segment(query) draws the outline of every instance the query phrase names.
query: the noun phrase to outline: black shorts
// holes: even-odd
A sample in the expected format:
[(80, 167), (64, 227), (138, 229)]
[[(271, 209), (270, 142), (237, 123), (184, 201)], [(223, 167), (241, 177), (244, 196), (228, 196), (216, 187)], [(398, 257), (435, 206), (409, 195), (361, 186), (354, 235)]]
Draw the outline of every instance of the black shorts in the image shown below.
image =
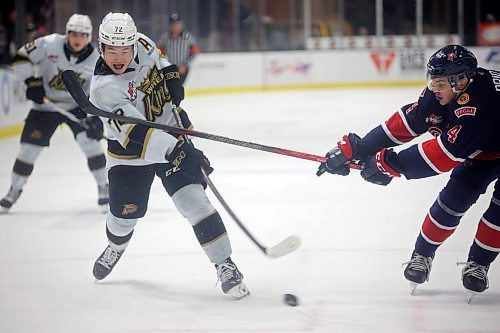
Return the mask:
[(126, 166), (120, 165), (112, 167), (108, 172), (110, 203), (110, 212), (116, 217), (126, 219), (131, 219), (140, 218), (144, 216), (147, 210), (151, 186), (156, 174), (161, 180), (163, 185), (169, 196), (171, 196), (181, 188), (194, 182), (181, 170), (168, 163), (162, 163), (143, 166)]
[[(32, 109), (25, 120), (25, 123), (21, 137), (21, 143), (28, 143), (40, 146), (49, 146), (50, 140), (57, 127), (62, 123), (66, 123), (71, 129), (75, 137), (79, 133), (85, 130), (84, 128), (57, 112), (39, 111)], [(68, 111), (80, 119), (81, 119), (86, 117), (86, 113), (79, 108)]]

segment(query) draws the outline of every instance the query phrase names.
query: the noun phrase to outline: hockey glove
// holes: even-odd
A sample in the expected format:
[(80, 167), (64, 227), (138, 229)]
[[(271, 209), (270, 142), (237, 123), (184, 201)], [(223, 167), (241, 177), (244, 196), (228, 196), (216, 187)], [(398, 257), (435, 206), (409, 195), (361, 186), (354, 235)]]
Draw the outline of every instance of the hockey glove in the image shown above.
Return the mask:
[(103, 124), (99, 117), (95, 116), (91, 116), (84, 119), (83, 122), (85, 123), (86, 127), (86, 134), (88, 138), (97, 140), (98, 141), (102, 139), (103, 137)]
[(173, 165), (181, 170), (196, 183), (203, 183), (204, 181), (201, 169), (202, 167), (208, 176), (214, 169), (211, 167), (208, 159), (201, 150), (197, 149), (191, 144), (187, 143), (183, 140), (179, 140), (176, 146), (171, 153), (171, 154), (166, 157)]
[(181, 102), (184, 98), (184, 88), (181, 83), (178, 68), (176, 65), (169, 65), (169, 66), (162, 68), (162, 72), (163, 72), (165, 76), (165, 80), (171, 99), (175, 106), (179, 107)]
[(384, 148), (373, 156), (371, 156), (367, 159), (361, 172), (361, 175), (365, 181), (384, 186), (388, 185), (394, 177), (401, 177), (401, 168), (397, 166), (396, 158), (397, 154), (391, 149)]
[(35, 103), (42, 104), (43, 102), (43, 98), (46, 96), (45, 91), (43, 85), (43, 81), (41, 77), (30, 77), (25, 80), (26, 86), (27, 84), (26, 94), (26, 98), (35, 102)]
[(353, 133), (347, 134), (349, 135), (344, 135), (342, 139), (337, 143), (337, 147), (335, 147), (331, 150), (325, 155), (329, 159), (325, 162), (321, 163), (317, 171), (316, 175), (321, 176), (325, 172), (327, 172), (344, 176), (349, 175), (350, 171), (348, 164), (353, 158), (357, 153), (357, 145), (361, 138), (357, 135)]

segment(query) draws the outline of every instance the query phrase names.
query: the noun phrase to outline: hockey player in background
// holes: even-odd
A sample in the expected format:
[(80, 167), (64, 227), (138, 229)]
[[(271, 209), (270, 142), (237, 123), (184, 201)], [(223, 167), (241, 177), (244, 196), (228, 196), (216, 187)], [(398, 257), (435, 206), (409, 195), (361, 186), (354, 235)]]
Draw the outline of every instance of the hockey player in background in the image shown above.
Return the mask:
[[(409, 262), (405, 263), (404, 277), (412, 283), (412, 293), (417, 285), (429, 280), (432, 262), (437, 249), (456, 230), (461, 218), (485, 191), (490, 183), (495, 182), (493, 195), (489, 206), (480, 220), (475, 237), (462, 271), (463, 286), (472, 294), (488, 289), (488, 269), (500, 250), (500, 135), (498, 129), (500, 122), (500, 72), (478, 68), (475, 56), (467, 49), (458, 45), (449, 45), (440, 49), (431, 56), (427, 65), (427, 85), (416, 102), (404, 106), (381, 125), (377, 126), (362, 138), (352, 133), (345, 135), (331, 151), (327, 153), (328, 161), (320, 165), (317, 174), (329, 173), (343, 175), (350, 174), (346, 162), (361, 161), (364, 167), (360, 175), (367, 181), (381, 185), (388, 185), (394, 177), (405, 176), (408, 180), (433, 176), (453, 169), (449, 181), (439, 194), (425, 218)], [(427, 131), (434, 135), (433, 139), (412, 146), (397, 153), (388, 148), (408, 142)]]
[[(160, 178), (166, 191), (173, 201), (177, 209), (189, 222), (202, 248), (216, 268), (223, 292), (239, 299), (249, 294), (241, 273), (230, 257), (231, 246), (223, 221), (206, 196), (201, 168), (209, 173), (213, 170), (203, 152), (197, 149), (193, 145), (165, 132), (141, 125), (109, 120), (104, 122), (108, 133), (108, 173), (110, 188), (110, 209), (106, 222), (108, 245), (95, 262), (93, 273), (96, 279), (101, 280), (110, 273), (124, 252), (132, 236), (136, 224), (146, 213), (151, 186), (155, 176)], [(138, 32), (131, 16), (125, 13), (110, 13), (105, 16), (99, 29), (99, 48), (101, 56), (97, 63), (91, 84), (90, 99), (93, 104), (105, 111), (172, 126), (176, 124), (173, 110), (179, 111), (184, 127), (191, 127), (186, 112), (177, 107), (184, 97), (184, 90), (180, 82), (177, 67), (161, 56), (152, 39)]]
[[(74, 14), (69, 19), (66, 25), (66, 35), (56, 33), (42, 37), (28, 43), (19, 49), (14, 60), (13, 68), (17, 76), (27, 84), (26, 97), (33, 101), (33, 105), (26, 119), (22, 133), (20, 150), (14, 163), (10, 189), (5, 197), (0, 200), (0, 206), (3, 212), (8, 211), (21, 195), (22, 190), (33, 170), (35, 162), (44, 147), (49, 146), (50, 140), (57, 127), (64, 122), (70, 127), (78, 144), (87, 158), (88, 166), (98, 185), (98, 205), (107, 210), (108, 200), (108, 187), (103, 148), (99, 141), (102, 137), (103, 124), (98, 117), (87, 117), (86, 113), (80, 109), (66, 89), (61, 79), (61, 74), (64, 70), (71, 69), (76, 72), (85, 92), (89, 92), (90, 82), (95, 64), (99, 56), (97, 50), (91, 45), (92, 25), (90, 18), (86, 15)], [(54, 108), (51, 103), (69, 112), (84, 122), (84, 126), (69, 119)]]

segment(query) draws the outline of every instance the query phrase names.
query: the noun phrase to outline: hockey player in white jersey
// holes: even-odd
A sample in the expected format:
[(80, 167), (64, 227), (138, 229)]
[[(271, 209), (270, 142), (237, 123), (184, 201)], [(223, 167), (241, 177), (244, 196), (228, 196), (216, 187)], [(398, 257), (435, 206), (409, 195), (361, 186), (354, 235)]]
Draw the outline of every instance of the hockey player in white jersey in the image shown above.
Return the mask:
[[(86, 15), (74, 14), (69, 19), (66, 26), (66, 35), (56, 33), (42, 37), (28, 43), (19, 49), (14, 60), (13, 66), (15, 73), (27, 84), (26, 97), (34, 102), (32, 108), (27, 116), (21, 137), (21, 147), (14, 164), (11, 180), (11, 185), (7, 195), (0, 202), (0, 206), (3, 212), (8, 211), (20, 196), (22, 190), (33, 170), (35, 162), (44, 147), (49, 146), (50, 140), (57, 127), (64, 122), (70, 127), (78, 144), (87, 158), (88, 166), (98, 185), (98, 204), (107, 210), (108, 200), (108, 187), (103, 148), (99, 141), (102, 137), (102, 123), (98, 117), (87, 117), (86, 113), (78, 107), (66, 89), (61, 79), (61, 74), (64, 70), (73, 69), (77, 74), (84, 90), (88, 94), (92, 74), (99, 55), (96, 49), (91, 45), (92, 25), (90, 18)], [(57, 112), (58, 108), (71, 113), (74, 117), (83, 119), (84, 124), (80, 124)]]
[[(201, 246), (216, 268), (223, 292), (239, 299), (250, 293), (243, 282), (243, 276), (231, 259), (231, 245), (222, 219), (207, 197), (201, 167), (209, 174), (213, 170), (203, 152), (197, 149), (193, 145), (165, 132), (141, 125), (103, 119), (108, 135), (107, 167), (110, 187), (110, 210), (107, 217), (106, 226), (108, 245), (95, 262), (93, 273), (96, 279), (101, 280), (110, 273), (124, 252), (132, 236), (136, 224), (146, 213), (150, 190), (155, 175), (160, 178), (166, 191), (173, 201), (177, 209), (190, 223)], [(103, 20), (99, 30), (99, 48), (101, 56), (97, 63), (91, 84), (90, 101), (102, 110), (171, 126), (176, 124), (174, 114), (178, 111), (184, 127), (191, 127), (187, 114), (178, 107), (184, 96), (184, 91), (180, 82), (177, 67), (169, 63), (159, 52), (151, 39), (138, 32), (131, 16), (125, 13), (109, 13)]]

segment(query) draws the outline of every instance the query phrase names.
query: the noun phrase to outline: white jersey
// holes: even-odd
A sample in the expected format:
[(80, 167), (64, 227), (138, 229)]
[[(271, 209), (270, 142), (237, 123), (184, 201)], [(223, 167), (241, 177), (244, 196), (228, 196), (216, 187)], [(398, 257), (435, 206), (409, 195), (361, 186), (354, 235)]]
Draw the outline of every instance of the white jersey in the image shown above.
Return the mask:
[[(98, 60), (94, 74), (91, 81), (90, 100), (97, 107), (105, 111), (167, 125), (175, 125), (175, 119), (172, 112), (172, 105), (162, 68), (171, 64), (163, 58), (160, 60), (160, 55), (153, 41), (146, 36), (138, 33), (138, 52), (124, 74), (115, 75), (102, 58)], [(178, 141), (175, 137), (163, 131), (139, 125), (124, 123), (101, 117), (105, 125), (108, 138), (108, 168), (117, 165), (144, 165), (167, 162), (166, 155), (172, 151)]]
[[(96, 49), (90, 44), (78, 54), (78, 57), (72, 55), (66, 44), (66, 36), (59, 34), (53, 34), (41, 37), (32, 42), (26, 44), (18, 50), (13, 66), (15, 72), (22, 81), (33, 76), (43, 78), (43, 84), (46, 95), (51, 101), (67, 110), (73, 109), (78, 106), (67, 90), (61, 78), (62, 72), (68, 69), (74, 70), (82, 87), (86, 94), (89, 94), (90, 82), (99, 55)], [(41, 111), (55, 111), (50, 106), (34, 103), (34, 109)]]

